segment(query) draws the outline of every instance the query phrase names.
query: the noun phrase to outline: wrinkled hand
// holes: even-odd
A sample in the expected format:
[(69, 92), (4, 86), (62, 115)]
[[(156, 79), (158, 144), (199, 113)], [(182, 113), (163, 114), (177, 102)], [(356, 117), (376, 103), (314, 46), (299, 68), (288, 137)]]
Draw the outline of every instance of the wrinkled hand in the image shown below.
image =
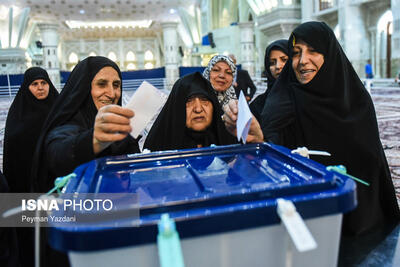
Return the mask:
[(109, 146), (113, 142), (122, 140), (130, 133), (132, 129), (130, 125), (130, 118), (134, 117), (134, 113), (132, 110), (116, 105), (108, 105), (99, 109), (95, 119), (93, 138), (93, 149), (95, 154), (99, 153)]
[[(237, 120), (238, 110), (237, 105), (238, 107), (238, 100), (230, 100), (229, 103), (223, 106), (224, 115), (222, 117), (226, 128), (232, 135), (237, 136), (236, 122)], [(259, 123), (255, 117), (253, 116), (250, 127), (248, 135), (245, 142), (250, 143), (263, 142), (264, 137)]]

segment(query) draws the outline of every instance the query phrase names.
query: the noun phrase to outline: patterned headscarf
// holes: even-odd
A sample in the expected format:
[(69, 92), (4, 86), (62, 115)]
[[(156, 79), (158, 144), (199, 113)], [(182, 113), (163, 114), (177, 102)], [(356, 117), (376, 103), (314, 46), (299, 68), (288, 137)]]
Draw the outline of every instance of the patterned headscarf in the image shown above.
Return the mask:
[(203, 73), (204, 77), (211, 82), (210, 79), (210, 74), (211, 70), (215, 64), (221, 61), (223, 61), (228, 64), (232, 72), (233, 78), (232, 83), (229, 88), (225, 91), (224, 92), (220, 92), (215, 90), (216, 96), (217, 94), (218, 101), (220, 104), (222, 106), (226, 104), (232, 99), (237, 99), (235, 91), (233, 85), (233, 81), (237, 80), (236, 79), (236, 73), (237, 73), (235, 64), (233, 62), (228, 56), (220, 55), (215, 55), (217, 56), (212, 57)]

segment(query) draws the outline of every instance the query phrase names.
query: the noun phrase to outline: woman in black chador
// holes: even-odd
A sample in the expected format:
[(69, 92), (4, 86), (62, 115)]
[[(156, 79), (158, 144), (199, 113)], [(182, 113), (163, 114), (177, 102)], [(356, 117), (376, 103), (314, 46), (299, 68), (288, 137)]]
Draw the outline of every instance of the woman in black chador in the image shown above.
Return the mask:
[(289, 43), (289, 60), (268, 97), (262, 115), (262, 125), (269, 127), (269, 135), (276, 143), (292, 148), (304, 146), (310, 149), (327, 151), (331, 153), (332, 157), (311, 157), (315, 160), (325, 165), (333, 165), (342, 164), (346, 166), (348, 173), (367, 181), (371, 186), (357, 185), (357, 193), (358, 205), (354, 211), (344, 215), (342, 230), (345, 235), (356, 235), (399, 221), (400, 215), (394, 189), (385, 155), (380, 141), (375, 111), (370, 95), (364, 87), (338, 42), (332, 30), (324, 22), (307, 22), (297, 27), (290, 36)]
[(271, 44), (267, 46), (264, 60), (265, 72), (267, 79), (267, 87), (266, 91), (251, 102), (250, 107), (252, 113), (258, 121), (261, 121), (261, 114), (267, 97), (276, 80), (279, 76), (288, 59), (288, 41), (285, 39), (281, 39), (271, 43)]
[(210, 84), (199, 72), (184, 76), (175, 83), (166, 103), (152, 127), (146, 140), (144, 147), (152, 151), (182, 149), (188, 148), (205, 147), (212, 144), (219, 145), (223, 145), (236, 143), (235, 137), (228, 133), (221, 118), (222, 111), (213, 89)]
[(134, 114), (131, 110), (121, 107), (122, 83), (121, 73), (118, 66), (107, 58), (99, 56), (95, 57), (89, 57), (79, 63), (74, 69), (71, 74), (47, 119), (42, 132), (35, 155), (32, 173), (37, 192), (46, 192), (54, 186), (53, 182), (56, 177), (65, 175), (71, 172), (79, 165), (98, 157), (139, 152), (138, 143), (128, 134), (131, 130), (130, 119)]
[(31, 191), (30, 176), (31, 162), (40, 133), (43, 124), (50, 110), (58, 95), (57, 91), (51, 82), (46, 71), (39, 67), (34, 67), (29, 69), (25, 72), (23, 82), (8, 112), (5, 130), (4, 145), (3, 170), (9, 185), (10, 192), (15, 193), (26, 193)]
[[(4, 143), (3, 170), (9, 186), (9, 192), (14, 193), (26, 193), (31, 192), (32, 188), (30, 173), (34, 151), (44, 122), (53, 104), (56, 100), (58, 93), (51, 81), (46, 70), (39, 67), (31, 67), (24, 74), (24, 80), (8, 112), (5, 130)], [(33, 266), (34, 262), (34, 245), (33, 232), (32, 228), (16, 228), (17, 237), (18, 237), (20, 261), (23, 266)], [(15, 251), (11, 253), (18, 255)]]

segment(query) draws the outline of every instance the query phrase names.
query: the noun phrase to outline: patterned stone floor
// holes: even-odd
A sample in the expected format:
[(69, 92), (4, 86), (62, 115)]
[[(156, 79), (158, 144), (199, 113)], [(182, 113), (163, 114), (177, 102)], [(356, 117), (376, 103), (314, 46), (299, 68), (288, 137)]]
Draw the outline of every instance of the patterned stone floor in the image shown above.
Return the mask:
[(390, 168), (392, 177), (396, 191), (398, 201), (400, 202), (400, 87), (394, 87), (390, 88), (380, 88), (372, 89), (372, 95), (376, 110), (381, 139)]
[[(391, 172), (393, 181), (396, 189), (397, 198), (400, 204), (400, 87), (373, 87), (371, 93), (376, 110), (381, 140), (387, 157)], [(0, 168), (2, 169), (3, 140), (5, 123), (9, 106), (12, 100), (8, 98), (0, 98)]]

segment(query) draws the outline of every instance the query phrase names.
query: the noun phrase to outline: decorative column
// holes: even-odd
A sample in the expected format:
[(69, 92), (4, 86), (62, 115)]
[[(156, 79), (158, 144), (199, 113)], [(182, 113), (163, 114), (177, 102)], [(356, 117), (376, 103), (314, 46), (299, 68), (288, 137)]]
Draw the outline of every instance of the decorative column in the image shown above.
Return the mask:
[(78, 57), (80, 61), (84, 60), (87, 56), (88, 58), (88, 52), (86, 50), (86, 44), (84, 39), (80, 38), (79, 41), (79, 50)]
[(240, 29), (240, 34), (241, 56), (241, 60), (242, 68), (248, 71), (250, 75), (250, 76), (254, 76), (255, 72), (254, 63), (254, 23), (252, 22), (242, 22), (238, 24), (238, 25)]
[(264, 40), (264, 34), (257, 28), (256, 27), (255, 32), (256, 56), (255, 59), (255, 76), (257, 77), (261, 77), (261, 74), (264, 68), (264, 57), (266, 44), (265, 46), (263, 42)]
[(43, 66), (47, 71), (51, 80), (56, 87), (60, 84), (60, 74), (59, 63), (57, 55), (58, 39), (59, 38), (58, 31), (58, 24), (41, 23), (37, 25), (40, 29), (42, 42), (43, 52)]
[(161, 63), (160, 65), (160, 54), (159, 45), (156, 37), (153, 42), (154, 42), (154, 52), (155, 50), (154, 54), (156, 62), (155, 61), (155, 66), (156, 68), (160, 67)]
[(391, 36), (392, 42), (392, 52), (391, 50), (392, 56), (392, 74), (397, 75), (400, 70), (400, 0), (391, 0), (391, 9), (393, 17), (393, 25), (392, 38)]
[(143, 39), (139, 38), (137, 39), (136, 40), (136, 51), (135, 53), (136, 57), (137, 69), (144, 69), (144, 52), (142, 46), (142, 40)]
[(122, 38), (119, 38), (118, 41), (118, 45), (119, 61), (119, 66), (121, 70), (126, 70), (125, 67), (125, 61), (124, 46), (124, 42)]
[(380, 76), (379, 59), (380, 61), (379, 54), (379, 48), (377, 40), (377, 27), (375, 26), (369, 28), (370, 48), (370, 57), (374, 75), (375, 78), (382, 77)]
[(99, 56), (105, 56), (105, 52), (103, 51), (105, 51), (105, 47), (104, 40), (103, 38), (99, 38), (98, 43), (99, 41)]
[(301, 1), (301, 21), (302, 23), (313, 20), (313, 12), (314, 8), (313, 4), (315, 3), (312, 3), (317, 1)]
[(162, 25), (163, 30), (164, 50), (165, 69), (166, 79), (166, 89), (172, 89), (172, 87), (175, 82), (179, 77), (178, 64), (178, 43), (177, 28), (178, 22), (163, 22)]
[(361, 8), (361, 4), (353, 4), (351, 0), (343, 0), (339, 2), (338, 18), (341, 36), (343, 47), (346, 54), (353, 66), (355, 70), (361, 78), (365, 76), (364, 69), (367, 60), (370, 57), (369, 52), (369, 48), (370, 44), (364, 20), (364, 14)]

